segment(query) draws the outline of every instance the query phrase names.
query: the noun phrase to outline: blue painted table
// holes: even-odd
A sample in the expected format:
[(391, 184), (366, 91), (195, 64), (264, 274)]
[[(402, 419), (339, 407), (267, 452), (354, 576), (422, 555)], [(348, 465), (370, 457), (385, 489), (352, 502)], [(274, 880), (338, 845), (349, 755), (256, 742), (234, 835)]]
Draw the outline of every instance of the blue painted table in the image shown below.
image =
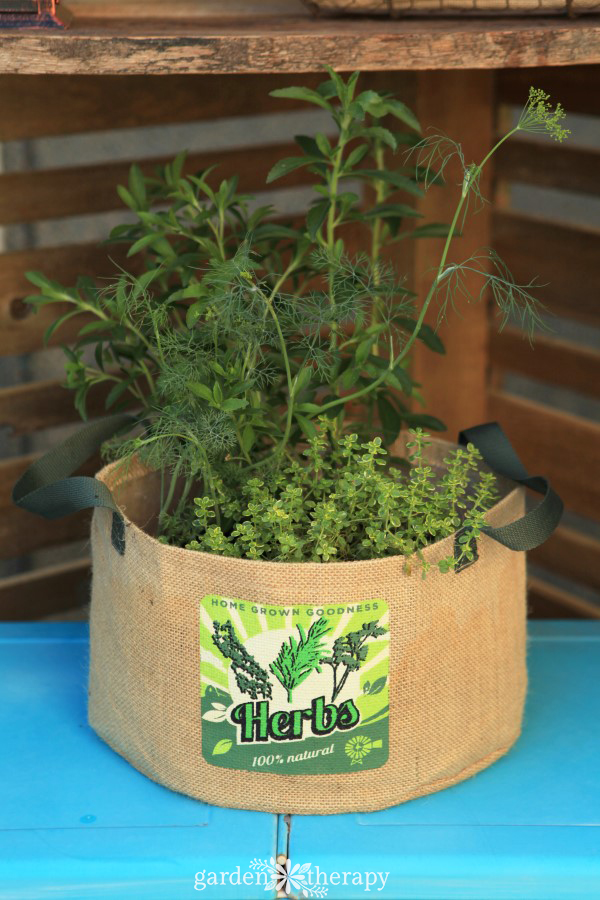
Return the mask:
[[(282, 817), (210, 807), (170, 792), (144, 778), (98, 739), (86, 724), (87, 628), (79, 624), (0, 625), (0, 900), (42, 900), (47, 897), (170, 900), (195, 897), (252, 899), (271, 896), (261, 887), (232, 884), (219, 873), (245, 874), (253, 858), (264, 860), (287, 850), (288, 824)], [(600, 899), (600, 623), (541, 622), (532, 624), (529, 651), (530, 686), (524, 734), (514, 750), (488, 770), (451, 789), (380, 813), (326, 817), (293, 817), (289, 838), (292, 863), (309, 863), (328, 879), (327, 900), (375, 896), (404, 900), (556, 900), (566, 898)], [(195, 872), (216, 872), (224, 884), (194, 890)], [(366, 872), (377, 878), (366, 893)], [(351, 885), (358, 872), (363, 883)]]

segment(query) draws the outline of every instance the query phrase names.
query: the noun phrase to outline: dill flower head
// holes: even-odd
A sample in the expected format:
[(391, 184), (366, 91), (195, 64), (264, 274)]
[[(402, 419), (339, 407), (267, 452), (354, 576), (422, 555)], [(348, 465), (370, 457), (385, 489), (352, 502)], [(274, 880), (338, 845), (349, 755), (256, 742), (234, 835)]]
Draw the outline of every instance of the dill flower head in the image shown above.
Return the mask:
[(553, 107), (548, 94), (539, 88), (530, 87), (528, 100), (521, 114), (518, 124), (519, 130), (535, 133), (547, 133), (555, 140), (561, 142), (571, 134), (570, 130), (563, 127), (560, 123), (567, 115), (559, 102)]

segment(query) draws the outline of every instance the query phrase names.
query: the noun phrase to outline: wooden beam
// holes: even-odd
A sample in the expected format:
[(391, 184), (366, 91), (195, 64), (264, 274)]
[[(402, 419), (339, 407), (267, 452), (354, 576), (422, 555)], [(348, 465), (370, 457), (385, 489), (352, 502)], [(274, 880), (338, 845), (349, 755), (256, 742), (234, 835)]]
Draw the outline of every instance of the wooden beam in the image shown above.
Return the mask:
[[(61, 380), (47, 380), (28, 383), (0, 390), (0, 427), (9, 427), (13, 435), (20, 435), (69, 423), (80, 421), (80, 417), (74, 405), (74, 392), (66, 388)], [(87, 408), (88, 416), (92, 418), (106, 414), (105, 401), (111, 386), (110, 384), (97, 385), (89, 392)]]
[(573, 529), (560, 526), (547, 542), (529, 553), (531, 561), (555, 573), (600, 591), (600, 541)]
[(493, 216), (492, 245), (510, 268), (517, 282), (527, 284), (533, 278), (538, 278), (541, 285), (535, 292), (543, 304), (556, 314), (600, 326), (600, 308), (598, 304), (600, 293), (600, 270), (598, 266), (598, 255), (600, 244), (600, 229), (569, 226), (521, 214), (498, 211)]
[[(177, 73), (196, 74), (322, 72), (324, 59), (339, 70), (401, 70), (497, 69), (508, 67), (557, 66), (600, 62), (600, 26), (595, 18), (529, 17), (432, 18), (312, 19), (307, 11), (291, 18), (257, 14), (253, 21), (215, 23), (202, 17), (200, 2), (195, 22), (164, 21), (152, 23), (118, 19), (86, 20), (81, 15), (68, 30), (59, 34), (35, 29), (12, 30), (3, 35), (0, 45), (0, 72), (62, 75), (89, 74), (168, 75)], [(147, 102), (152, 104), (152, 92), (148, 91)]]
[(546, 619), (564, 618), (569, 619), (600, 619), (600, 603), (597, 605), (570, 592), (537, 578), (531, 577), (528, 582), (528, 610), (531, 618)]
[[(54, 73), (51, 79), (31, 78), (27, 75), (6, 74), (0, 75), (0, 140), (13, 140), (103, 130), (199, 121), (280, 111), (283, 102), (268, 95), (274, 88), (300, 82), (314, 86), (322, 78), (315, 76), (278, 77), (259, 75), (248, 77), (213, 75), (168, 75), (157, 80), (143, 75), (99, 75), (95, 63), (91, 74), (88, 65), (81, 75)], [(300, 101), (290, 100), (285, 105), (286, 110), (306, 106)], [(6, 52), (5, 31), (0, 44), (0, 66)], [(67, 35), (60, 34), (61, 43)]]
[(56, 613), (82, 605), (88, 599), (90, 575), (90, 560), (86, 559), (60, 565), (41, 568), (21, 575), (0, 579), (0, 620), (27, 621)]
[(555, 489), (562, 497), (567, 507), (577, 513), (595, 519), (600, 507), (600, 482), (596, 474), (600, 469), (600, 424), (527, 400), (496, 390), (491, 390), (489, 404), (490, 416), (500, 422), (529, 472), (547, 476)]
[[(488, 315), (485, 302), (468, 305), (458, 300), (459, 315), (449, 311), (448, 321), (440, 325), (439, 334), (446, 347), (446, 356), (437, 355), (418, 342), (413, 352), (413, 374), (422, 387), (427, 412), (438, 417), (447, 424), (449, 437), (453, 439), (461, 428), (485, 419), (487, 400), (487, 353), (489, 332)], [(467, 159), (482, 159), (491, 145), (493, 130), (493, 86), (491, 72), (428, 73), (416, 76), (416, 95), (413, 103), (420, 121), (435, 124), (435, 128), (443, 133), (460, 135)], [(426, 217), (424, 221), (451, 222), (460, 192), (456, 186), (462, 176), (458, 166), (452, 164), (445, 173), (448, 185), (444, 188), (430, 188), (418, 208)], [(410, 264), (413, 276), (410, 280), (422, 303), (431, 285), (432, 272), (439, 263), (444, 240), (416, 240), (404, 251), (413, 252)], [(467, 224), (454, 252), (465, 258), (482, 246), (489, 245), (490, 215), (486, 207)], [(482, 279), (469, 277), (465, 280), (476, 297), (479, 293)], [(435, 327), (437, 323), (438, 307), (433, 303), (426, 320)], [(489, 182), (489, 173), (484, 172), (482, 188), (485, 195)]]
[[(31, 307), (23, 302), (23, 297), (37, 293), (37, 289), (24, 277), (27, 270), (40, 270), (48, 277), (67, 285), (74, 285), (79, 274), (100, 277), (115, 273), (115, 264), (122, 264), (134, 271), (136, 260), (126, 260), (122, 245), (104, 246), (86, 244), (24, 250), (0, 255), (0, 356), (33, 352), (42, 348), (42, 338), (46, 329), (65, 308), (52, 305), (45, 307), (36, 314)], [(49, 346), (55, 346), (71, 342), (83, 323), (83, 319), (73, 319), (54, 334)]]
[(495, 173), (498, 181), (517, 182), (548, 188), (587, 194), (600, 195), (600, 152), (584, 148), (539, 141), (520, 139), (512, 139), (506, 143), (495, 159)]
[[(37, 222), (41, 220), (121, 209), (123, 205), (117, 194), (117, 185), (127, 184), (131, 161), (41, 171), (0, 174), (0, 225), (15, 223)], [(239, 149), (221, 152), (190, 154), (183, 172), (192, 174), (216, 164), (215, 179), (230, 178), (236, 174), (239, 178), (239, 191), (252, 193), (265, 190), (267, 173), (280, 158), (296, 155), (299, 149), (293, 144)], [(314, 184), (314, 176), (305, 169), (300, 169), (280, 180), (279, 185), (283, 187)], [(139, 166), (145, 174), (152, 175), (156, 167), (171, 161), (172, 156), (146, 160)]]
[(491, 338), (491, 361), (494, 366), (504, 371), (517, 373), (543, 382), (556, 385), (596, 397), (600, 397), (600, 352), (573, 342), (548, 336), (545, 334), (536, 336), (533, 346), (529, 345), (526, 334), (517, 328), (508, 327), (499, 333), (495, 332)]

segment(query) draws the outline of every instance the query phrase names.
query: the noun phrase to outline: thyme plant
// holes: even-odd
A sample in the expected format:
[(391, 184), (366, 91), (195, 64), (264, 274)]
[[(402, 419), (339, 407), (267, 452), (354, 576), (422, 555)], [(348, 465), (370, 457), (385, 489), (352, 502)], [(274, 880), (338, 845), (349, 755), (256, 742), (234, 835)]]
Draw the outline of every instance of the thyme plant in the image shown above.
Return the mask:
[[(428, 435), (420, 429), (412, 429), (406, 446), (408, 467), (391, 467), (380, 437), (361, 443), (357, 434), (338, 435), (335, 422), (321, 416), (319, 433), (308, 440), (308, 448), (303, 451), (304, 463), (294, 460), (287, 468), (251, 477), (233, 494), (218, 484), (219, 506), (209, 497), (195, 498), (195, 535), (186, 548), (232, 557), (290, 562), (312, 561), (319, 562), (369, 559), (392, 555), (417, 556), (424, 573), (429, 569), (421, 551), (431, 543), (463, 529), (461, 552), (440, 561), (439, 569), (446, 572), (473, 558), (472, 541), (479, 537), (487, 511), (498, 498), (494, 473), (482, 471), (479, 451), (472, 445), (449, 452), (440, 471), (427, 462)], [(286, 659), (292, 657), (286, 648)]]

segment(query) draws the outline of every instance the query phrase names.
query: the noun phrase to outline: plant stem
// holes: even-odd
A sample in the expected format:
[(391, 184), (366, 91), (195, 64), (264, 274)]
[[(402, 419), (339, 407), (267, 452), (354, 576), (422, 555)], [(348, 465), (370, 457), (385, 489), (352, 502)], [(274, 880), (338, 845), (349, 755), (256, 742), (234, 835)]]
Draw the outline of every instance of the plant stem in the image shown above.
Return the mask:
[(438, 268), (420, 312), (415, 328), (396, 358), (390, 358), (389, 366), (379, 377), (363, 388), (349, 395), (332, 400), (320, 408), (319, 414), (341, 403), (346, 403), (370, 393), (381, 385), (385, 380), (388, 371), (392, 371), (402, 360), (407, 354), (418, 337), (427, 312), (436, 290), (445, 273), (445, 265), (448, 254), (462, 210), (470, 190), (470, 185), (477, 182), (485, 165), (502, 144), (520, 129), (516, 126), (500, 139), (487, 154), (479, 165), (470, 170), (468, 177), (466, 172), (461, 193), (446, 240)]

